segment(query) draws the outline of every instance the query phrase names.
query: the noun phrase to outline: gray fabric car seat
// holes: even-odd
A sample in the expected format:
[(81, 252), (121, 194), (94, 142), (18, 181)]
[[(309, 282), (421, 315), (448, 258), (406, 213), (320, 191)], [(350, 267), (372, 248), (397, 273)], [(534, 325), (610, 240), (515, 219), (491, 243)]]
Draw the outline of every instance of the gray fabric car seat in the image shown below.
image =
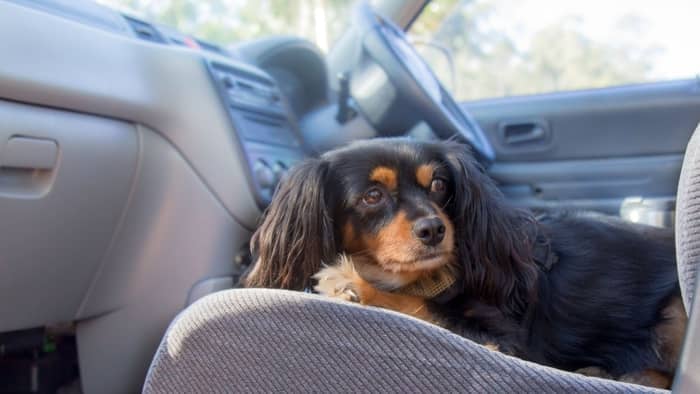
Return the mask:
[(421, 392), (456, 392), (583, 393), (656, 392), (652, 389), (563, 372), (503, 355), (429, 324), (397, 313), (329, 299), (314, 295), (288, 291), (257, 289), (240, 289), (216, 293), (198, 301), (181, 314), (168, 329), (155, 357), (145, 384), (145, 393), (202, 392), (368, 392), (396, 393)]
[(700, 126), (697, 127), (687, 146), (679, 181), (676, 206), (677, 210), (675, 235), (676, 239), (677, 261), (682, 293), (686, 310), (690, 312), (693, 301), (700, 258), (700, 131)]
[(676, 215), (676, 226), (675, 230), (677, 262), (682, 294), (686, 310), (689, 314), (689, 321), (683, 349), (673, 388), (675, 393), (700, 393), (700, 302), (694, 302), (700, 291), (700, 283), (697, 279), (698, 270), (700, 270), (700, 125), (698, 125), (687, 146), (677, 192)]
[[(574, 393), (667, 392), (629, 384), (576, 375), (524, 361), (495, 352), (433, 325), (393, 312), (296, 292), (256, 289), (239, 289), (217, 293), (201, 299), (181, 313), (169, 327), (155, 356), (144, 386), (145, 393), (202, 392), (489, 392)], [(679, 186), (677, 218), (679, 273), (686, 305), (691, 304), (700, 252), (700, 134), (696, 133), (689, 145)], [(694, 336), (686, 340), (674, 391), (699, 392), (700, 339)], [(696, 303), (689, 325), (689, 333), (700, 327), (700, 303)]]

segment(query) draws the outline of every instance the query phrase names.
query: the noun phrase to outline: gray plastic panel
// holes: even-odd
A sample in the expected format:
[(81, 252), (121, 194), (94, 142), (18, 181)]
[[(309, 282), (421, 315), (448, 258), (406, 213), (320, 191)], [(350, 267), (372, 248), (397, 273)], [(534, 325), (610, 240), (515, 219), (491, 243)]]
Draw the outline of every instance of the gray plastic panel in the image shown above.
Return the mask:
[(683, 155), (665, 155), (633, 158), (623, 158), (545, 162), (500, 163), (492, 165), (487, 171), (498, 182), (505, 195), (516, 204), (532, 208), (561, 208), (590, 209), (615, 214), (619, 213), (621, 202), (628, 197), (666, 197), (674, 199), (683, 159)]
[(212, 293), (233, 288), (235, 284), (233, 277), (222, 277), (206, 279), (196, 284), (190, 291), (187, 301), (187, 305), (190, 305), (197, 300)]
[(315, 152), (320, 153), (336, 148), (355, 140), (362, 139), (369, 139), (377, 136), (377, 132), (367, 120), (359, 112), (356, 117), (341, 125), (336, 119), (338, 108), (337, 104), (332, 104), (320, 107), (313, 111), (308, 113), (300, 122), (300, 130), (305, 141)]
[(118, 13), (104, 7), (91, 0), (7, 0), (11, 2), (57, 14), (63, 17), (72, 19), (80, 23), (93, 25), (97, 27), (109, 30), (126, 35), (131, 34), (124, 19), (120, 17)]
[[(0, 244), (0, 331), (14, 330), (74, 319), (93, 275), (103, 258), (127, 199), (131, 179), (135, 171), (138, 147), (136, 133), (132, 125), (112, 120), (80, 114), (19, 104), (0, 100), (0, 162), (29, 168), (0, 168)], [(28, 153), (17, 141), (28, 141), (27, 136), (49, 150), (50, 162), (28, 162), (29, 156), (16, 157), (17, 153)], [(60, 150), (58, 162), (50, 148)], [(34, 166), (52, 168), (44, 171), (36, 170)]]
[[(473, 115), (489, 138), (496, 151), (498, 161), (538, 161), (641, 156), (671, 154), (682, 154), (693, 130), (700, 120), (700, 78), (675, 81), (556, 93), (485, 100), (463, 103), (462, 107)], [(507, 145), (503, 140), (502, 126), (506, 123), (527, 123), (544, 122), (548, 127), (552, 139), (542, 144)]]
[[(700, 79), (683, 80), (527, 96), (510, 97), (472, 102), (462, 104), (480, 123), (497, 151), (497, 162), (488, 170), (500, 183), (505, 193), (516, 203), (528, 207), (590, 209), (617, 214), (625, 197), (660, 197), (670, 200), (674, 199), (683, 154), (688, 140), (700, 118)], [(532, 126), (540, 126), (544, 132), (541, 138), (533, 138), (522, 143), (507, 143), (507, 130), (513, 138), (513, 133), (526, 131)]]
[(77, 326), (77, 334), (82, 384), (85, 392), (114, 393), (137, 392), (142, 384), (150, 361), (168, 324), (187, 304), (192, 287), (208, 278), (232, 276), (234, 272), (234, 256), (249, 239), (251, 233), (237, 224), (179, 153), (153, 130), (139, 126), (140, 150), (137, 170), (127, 208), (113, 242), (97, 273), (79, 313), (80, 321)]
[[(204, 63), (203, 54), (186, 48), (153, 44), (98, 29), (12, 3), (0, 2), (0, 36), (8, 38), (0, 41), (2, 60), (0, 67), (0, 97), (26, 102), (108, 116), (150, 126), (176, 147), (226, 208), (240, 223), (251, 229), (255, 227), (260, 211), (256, 204), (245, 176), (242, 150), (233, 133), (225, 106), (220, 101)], [(224, 65), (232, 60), (215, 54), (206, 55)]]
[(50, 170), (54, 168), (58, 154), (58, 146), (56, 142), (50, 139), (30, 138), (17, 136), (13, 136), (7, 142), (1, 153), (0, 160), (0, 167), (18, 168), (32, 170)]

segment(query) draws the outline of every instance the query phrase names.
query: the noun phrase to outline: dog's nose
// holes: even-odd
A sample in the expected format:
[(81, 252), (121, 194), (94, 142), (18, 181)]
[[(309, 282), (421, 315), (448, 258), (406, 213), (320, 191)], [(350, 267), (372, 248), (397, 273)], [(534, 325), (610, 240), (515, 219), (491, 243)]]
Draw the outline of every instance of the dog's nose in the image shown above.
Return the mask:
[(434, 246), (440, 243), (444, 238), (446, 228), (442, 220), (437, 217), (428, 217), (426, 218), (422, 218), (416, 221), (413, 226), (413, 234), (424, 244), (430, 246)]

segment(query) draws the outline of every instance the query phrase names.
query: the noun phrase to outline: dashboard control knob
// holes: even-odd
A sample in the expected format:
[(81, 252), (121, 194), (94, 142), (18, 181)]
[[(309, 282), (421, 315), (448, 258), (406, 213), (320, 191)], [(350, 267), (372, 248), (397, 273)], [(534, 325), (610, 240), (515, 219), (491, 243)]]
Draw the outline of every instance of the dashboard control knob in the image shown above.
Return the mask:
[(221, 79), (222, 82), (224, 86), (227, 90), (230, 89), (231, 89), (235, 86), (234, 81), (230, 76), (225, 74)]
[(275, 183), (278, 183), (282, 178), (286, 172), (287, 170), (287, 166), (283, 163), (279, 161), (277, 161), (273, 166), (272, 170), (275, 176)]
[(254, 165), (253, 171), (256, 179), (260, 187), (264, 189), (269, 189), (274, 187), (276, 183), (276, 177), (275, 173), (265, 161), (261, 160), (257, 160)]

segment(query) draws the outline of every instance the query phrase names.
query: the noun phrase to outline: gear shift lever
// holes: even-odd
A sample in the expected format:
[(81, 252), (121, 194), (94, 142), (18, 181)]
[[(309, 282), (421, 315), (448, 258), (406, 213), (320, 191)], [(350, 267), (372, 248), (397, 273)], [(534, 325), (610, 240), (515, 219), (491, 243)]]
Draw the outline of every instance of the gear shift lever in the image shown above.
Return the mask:
[(338, 108), (336, 119), (339, 123), (344, 124), (356, 116), (356, 112), (350, 104), (351, 97), (350, 96), (350, 73), (346, 71), (338, 74), (339, 85)]

